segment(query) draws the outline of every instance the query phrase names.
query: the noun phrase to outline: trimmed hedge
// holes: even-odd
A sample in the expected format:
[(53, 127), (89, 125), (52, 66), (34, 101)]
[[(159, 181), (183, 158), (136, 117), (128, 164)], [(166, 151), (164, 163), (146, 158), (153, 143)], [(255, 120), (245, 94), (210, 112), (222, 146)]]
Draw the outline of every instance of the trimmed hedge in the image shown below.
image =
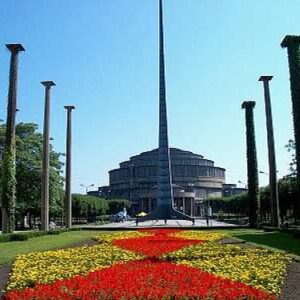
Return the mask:
[(82, 229), (80, 228), (65, 228), (61, 229), (52, 229), (48, 231), (35, 231), (23, 232), (8, 234), (0, 234), (0, 243), (2, 243), (14, 241), (25, 241), (29, 239), (41, 236), (48, 235), (57, 235), (61, 233), (72, 231), (78, 231)]
[(10, 234), (0, 234), (0, 243), (9, 242), (10, 240)]
[(294, 230), (293, 232), (293, 236), (298, 239), (300, 239), (300, 230)]
[(49, 235), (59, 235), (61, 232), (58, 230), (50, 230), (46, 233)]
[(26, 233), (12, 233), (11, 235), (10, 233), (10, 237), (9, 241), (23, 241), (28, 240), (29, 237), (28, 236)]

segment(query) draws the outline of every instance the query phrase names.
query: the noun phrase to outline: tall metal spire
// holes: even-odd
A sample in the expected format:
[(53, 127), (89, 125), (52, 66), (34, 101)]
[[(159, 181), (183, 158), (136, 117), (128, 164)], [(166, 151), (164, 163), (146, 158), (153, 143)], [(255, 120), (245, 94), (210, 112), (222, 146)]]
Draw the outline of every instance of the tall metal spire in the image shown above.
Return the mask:
[[(173, 194), (171, 170), (170, 153), (168, 141), (167, 111), (166, 104), (166, 90), (165, 71), (164, 48), (163, 14), (162, 0), (159, 0), (159, 136), (158, 159), (157, 195), (157, 200), (156, 207), (148, 216), (139, 219), (140, 221), (161, 219), (165, 220), (172, 219), (190, 220), (194, 222), (194, 218), (186, 215), (178, 211), (173, 208)], [(137, 219), (137, 225), (139, 220)]]
[(167, 111), (166, 102), (166, 93), (165, 72), (164, 49), (164, 42), (163, 19), (163, 13), (162, 0), (159, 0), (159, 137), (158, 160), (158, 178), (157, 185), (158, 189), (157, 206), (173, 206), (173, 198), (171, 170), (170, 159), (170, 153), (168, 141)]

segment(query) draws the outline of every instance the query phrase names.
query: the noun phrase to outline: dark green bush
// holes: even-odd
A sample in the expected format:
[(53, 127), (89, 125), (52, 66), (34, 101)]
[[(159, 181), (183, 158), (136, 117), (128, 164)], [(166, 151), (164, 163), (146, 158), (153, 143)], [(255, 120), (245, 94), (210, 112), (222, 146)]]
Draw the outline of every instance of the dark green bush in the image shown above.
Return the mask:
[(10, 240), (10, 234), (0, 234), (0, 243), (9, 242)]
[(26, 233), (13, 233), (11, 234), (10, 235), (10, 241), (24, 241), (28, 240), (28, 234)]
[(300, 230), (294, 230), (293, 235), (295, 238), (300, 239)]
[(57, 230), (48, 230), (50, 231), (46, 232), (46, 234), (51, 235), (58, 235), (63, 231)]
[(109, 211), (108, 209), (109, 214), (115, 214), (121, 211), (125, 208), (128, 210), (131, 206), (131, 204), (129, 200), (123, 199), (111, 199), (106, 201), (108, 205), (109, 209)]
[(45, 231), (32, 231), (16, 233), (8, 234), (0, 234), (0, 243), (3, 243), (13, 241), (25, 241), (29, 239), (41, 236), (48, 235), (57, 235), (64, 232), (77, 231), (81, 230), (81, 228), (76, 227), (74, 228), (52, 229), (47, 232)]
[(63, 228), (59, 230), (60, 232), (61, 233), (73, 231), (79, 231), (82, 229), (79, 227), (74, 227), (72, 228)]
[(29, 231), (31, 232), (26, 232), (26, 235), (27, 233), (29, 239), (32, 238), (42, 236), (46, 234), (44, 231)]

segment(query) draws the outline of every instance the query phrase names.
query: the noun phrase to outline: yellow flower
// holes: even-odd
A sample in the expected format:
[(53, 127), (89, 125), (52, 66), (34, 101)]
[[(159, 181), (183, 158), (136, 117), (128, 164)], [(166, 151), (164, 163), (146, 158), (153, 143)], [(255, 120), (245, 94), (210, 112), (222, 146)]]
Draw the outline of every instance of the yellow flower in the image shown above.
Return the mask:
[[(142, 257), (132, 252), (124, 250), (112, 245), (111, 243), (102, 243), (98, 245), (89, 247), (81, 247), (66, 249), (51, 251), (39, 252), (35, 252), (24, 255), (19, 255), (13, 264), (10, 279), (6, 290), (22, 289), (40, 283), (49, 283), (59, 279), (69, 278), (79, 274), (84, 275), (100, 268), (107, 267), (117, 262), (125, 262), (131, 260), (143, 258)], [(114, 239), (116, 237), (112, 233), (110, 239)]]
[(226, 235), (222, 233), (218, 232), (204, 231), (188, 230), (190, 231), (182, 231), (174, 234), (174, 236), (181, 237), (187, 239), (201, 240), (208, 241), (216, 241), (226, 237)]
[(209, 242), (203, 244), (191, 246), (169, 254), (165, 254), (164, 258), (180, 264), (183, 264), (199, 268), (205, 271), (210, 272), (221, 277), (239, 281), (267, 291), (272, 293), (279, 294), (286, 272), (286, 266), (291, 260), (286, 253), (279, 251), (273, 251), (264, 249), (252, 248), (242, 248), (238, 246), (220, 244), (216, 242)]

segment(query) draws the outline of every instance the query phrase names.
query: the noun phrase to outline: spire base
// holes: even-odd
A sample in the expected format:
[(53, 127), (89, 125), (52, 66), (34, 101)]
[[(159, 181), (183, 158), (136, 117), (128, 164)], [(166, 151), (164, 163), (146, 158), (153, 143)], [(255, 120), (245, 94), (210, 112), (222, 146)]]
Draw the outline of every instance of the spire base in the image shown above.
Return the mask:
[(137, 226), (139, 222), (149, 221), (152, 220), (165, 220), (165, 222), (168, 220), (187, 220), (192, 221), (193, 225), (195, 224), (195, 220), (194, 218), (176, 210), (171, 206), (166, 206), (160, 205), (162, 206), (159, 206), (151, 212), (146, 216), (142, 217), (136, 219)]

